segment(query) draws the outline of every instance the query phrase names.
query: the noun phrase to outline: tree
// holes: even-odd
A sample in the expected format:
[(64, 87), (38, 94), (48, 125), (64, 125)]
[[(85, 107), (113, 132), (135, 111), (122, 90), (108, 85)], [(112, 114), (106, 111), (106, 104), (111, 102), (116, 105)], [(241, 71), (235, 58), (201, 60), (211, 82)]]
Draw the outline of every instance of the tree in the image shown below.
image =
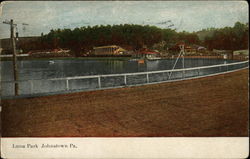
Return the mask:
[(204, 43), (208, 48), (213, 49), (217, 49), (230, 50), (234, 51), (235, 50), (248, 49), (248, 24), (243, 24), (239, 22), (236, 22), (234, 26), (235, 27), (225, 27), (220, 29), (216, 29), (213, 33), (212, 36), (206, 36), (204, 42)]

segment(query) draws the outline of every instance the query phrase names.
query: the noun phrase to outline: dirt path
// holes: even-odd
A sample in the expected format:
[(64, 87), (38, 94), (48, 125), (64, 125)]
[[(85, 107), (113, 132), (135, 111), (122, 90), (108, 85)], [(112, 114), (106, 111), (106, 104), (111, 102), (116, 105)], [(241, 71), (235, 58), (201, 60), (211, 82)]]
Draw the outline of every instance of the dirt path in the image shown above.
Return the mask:
[(4, 137), (27, 136), (31, 137), (50, 136), (100, 136), (104, 137), (111, 136), (177, 136), (175, 137), (184, 136), (186, 137), (191, 136), (199, 137), (206, 136), (248, 136), (248, 68), (237, 72), (205, 78), (176, 82), (126, 88), (122, 88), (110, 90), (104, 90), (51, 96), (11, 100), (2, 100), (2, 133)]

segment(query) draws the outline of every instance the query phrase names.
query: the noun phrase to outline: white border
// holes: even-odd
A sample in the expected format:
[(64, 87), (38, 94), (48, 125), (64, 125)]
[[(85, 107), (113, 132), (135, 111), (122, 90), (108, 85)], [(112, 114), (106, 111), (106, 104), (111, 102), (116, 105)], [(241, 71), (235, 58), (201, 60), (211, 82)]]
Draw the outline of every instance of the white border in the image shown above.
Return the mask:
[[(3, 158), (247, 158), (249, 154), (249, 137), (172, 137), (168, 138), (164, 137), (144, 137), (142, 138), (2, 138), (1, 147)], [(68, 145), (72, 144), (78, 147), (76, 148), (40, 148), (42, 144), (61, 144)], [(13, 144), (18, 145), (37, 144), (39, 148), (12, 148)]]

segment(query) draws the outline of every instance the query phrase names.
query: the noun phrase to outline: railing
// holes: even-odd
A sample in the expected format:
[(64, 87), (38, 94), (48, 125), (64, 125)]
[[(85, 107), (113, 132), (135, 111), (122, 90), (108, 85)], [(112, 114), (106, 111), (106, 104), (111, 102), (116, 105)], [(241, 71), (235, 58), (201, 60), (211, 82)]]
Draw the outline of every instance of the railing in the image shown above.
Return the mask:
[[(152, 83), (159, 83), (168, 81), (188, 79), (209, 76), (213, 75), (241, 69), (249, 67), (249, 61), (238, 62), (225, 64), (197, 67), (190, 68), (169, 70), (153, 71), (145, 72), (129, 73), (115, 74), (101, 75), (81, 76), (73, 77), (57, 78), (37, 80), (28, 80), (18, 81), (19, 85), (19, 91), (21, 96), (24, 95), (30, 96), (52, 94), (57, 94), (70, 92), (74, 92), (88, 90), (92, 90), (112, 88), (123, 87), (127, 86), (142, 85)], [(2, 81), (2, 96), (14, 96), (14, 82), (8, 81), (9, 82)]]

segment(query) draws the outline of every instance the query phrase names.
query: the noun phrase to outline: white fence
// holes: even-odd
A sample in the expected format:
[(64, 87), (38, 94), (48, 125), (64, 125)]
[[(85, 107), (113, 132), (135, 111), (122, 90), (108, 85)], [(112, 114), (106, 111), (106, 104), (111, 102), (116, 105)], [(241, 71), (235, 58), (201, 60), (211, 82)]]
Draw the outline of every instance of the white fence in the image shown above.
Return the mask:
[[(102, 75), (80, 76), (75, 77), (55, 78), (51, 79), (29, 80), (18, 81), (19, 87), (19, 92), (20, 96), (34, 96), (39, 95), (58, 94), (70, 92), (74, 92), (81, 91), (102, 89), (122, 87), (128, 86), (141, 85), (152, 83), (159, 83), (168, 81), (188, 79), (213, 75), (241, 69), (249, 67), (249, 61), (243, 61), (239, 62), (232, 63), (215, 65), (199, 67), (188, 68), (182, 69), (166, 70), (156, 71), (142, 72), (132, 73), (114, 74)], [(2, 82), (2, 97), (14, 96), (14, 82)]]

